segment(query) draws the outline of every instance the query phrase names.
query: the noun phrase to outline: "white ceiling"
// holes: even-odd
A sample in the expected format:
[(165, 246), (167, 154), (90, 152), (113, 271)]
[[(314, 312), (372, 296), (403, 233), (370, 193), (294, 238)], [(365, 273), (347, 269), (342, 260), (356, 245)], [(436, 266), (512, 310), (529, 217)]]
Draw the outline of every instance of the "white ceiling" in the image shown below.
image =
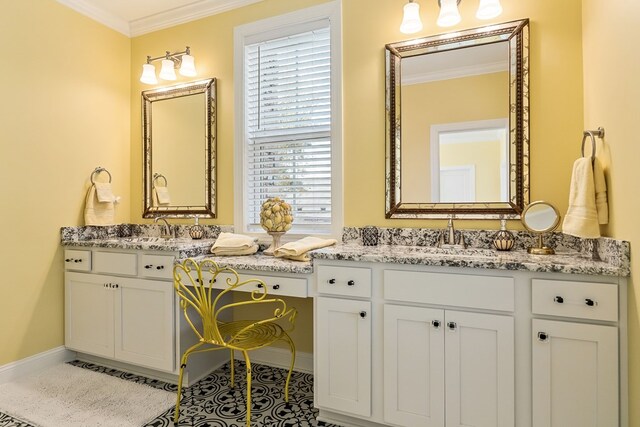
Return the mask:
[(261, 1), (263, 0), (57, 0), (58, 2), (75, 10), (105, 25), (130, 37), (136, 36), (198, 19)]

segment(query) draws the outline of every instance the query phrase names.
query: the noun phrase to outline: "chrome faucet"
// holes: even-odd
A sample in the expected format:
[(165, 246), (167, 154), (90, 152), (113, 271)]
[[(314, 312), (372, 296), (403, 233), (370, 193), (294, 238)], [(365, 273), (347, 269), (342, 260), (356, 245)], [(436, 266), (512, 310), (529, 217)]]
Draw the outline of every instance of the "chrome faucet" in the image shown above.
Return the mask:
[(459, 239), (456, 240), (456, 233), (453, 221), (455, 216), (451, 216), (448, 221), (446, 232), (446, 242), (445, 239), (445, 235), (444, 230), (441, 230), (439, 236), (436, 246), (439, 248), (445, 245), (449, 246), (453, 246), (460, 247), (464, 249), (467, 247), (463, 234), (459, 231)]
[(170, 238), (175, 237), (172, 232), (172, 230), (171, 226), (165, 216), (158, 216), (154, 218), (154, 223), (156, 223), (159, 221), (163, 221), (164, 225), (161, 232), (161, 237), (164, 238)]

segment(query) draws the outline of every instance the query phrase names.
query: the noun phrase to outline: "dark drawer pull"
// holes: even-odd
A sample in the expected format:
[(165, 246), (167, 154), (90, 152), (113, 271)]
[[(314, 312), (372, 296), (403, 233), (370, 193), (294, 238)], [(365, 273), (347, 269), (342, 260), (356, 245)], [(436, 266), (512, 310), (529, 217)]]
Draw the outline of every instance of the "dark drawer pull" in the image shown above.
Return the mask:
[(365, 311), (361, 311), (359, 314), (361, 318), (365, 318), (367, 314), (367, 312)]
[(75, 259), (74, 261), (75, 263), (79, 263), (83, 261), (82, 259)]
[(328, 282), (330, 284), (334, 284), (336, 283), (336, 279), (329, 279)]
[(560, 304), (562, 304), (564, 301), (563, 297), (559, 296), (555, 296), (554, 298), (554, 302)]
[(439, 329), (441, 325), (441, 322), (438, 320), (434, 320), (432, 321), (432, 325), (435, 329)]
[(257, 284), (256, 287), (261, 289), (262, 287), (263, 289), (263, 284)]
[(456, 330), (457, 326), (456, 322), (449, 322), (448, 321), (447, 326), (449, 329), (449, 330), (454, 331)]
[(163, 270), (165, 268), (163, 267), (165, 266), (161, 265), (156, 267), (158, 271), (159, 270)]
[(590, 307), (597, 305), (597, 303), (593, 300), (588, 298), (586, 299), (585, 300), (585, 304)]
[(277, 290), (281, 287), (280, 286), (279, 284), (275, 284), (274, 286), (273, 284), (273, 289), (276, 290)]
[(347, 283), (348, 286), (353, 286), (355, 285), (355, 281), (353, 280), (349, 280)]
[(538, 340), (542, 342), (546, 342), (548, 338), (548, 334), (545, 332), (538, 332), (537, 337)]
[(146, 269), (150, 269), (154, 266), (150, 264), (146, 265), (143, 267)]

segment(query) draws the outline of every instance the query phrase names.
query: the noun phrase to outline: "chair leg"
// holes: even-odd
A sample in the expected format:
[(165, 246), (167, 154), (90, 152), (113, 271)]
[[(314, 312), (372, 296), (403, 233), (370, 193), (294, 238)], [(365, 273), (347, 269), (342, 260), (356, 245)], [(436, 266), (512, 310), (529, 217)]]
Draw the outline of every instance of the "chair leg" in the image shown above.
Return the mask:
[(234, 350), (232, 349), (230, 349), (230, 363), (231, 371), (230, 376), (231, 374), (231, 381), (230, 386), (232, 389), (235, 385), (235, 379), (234, 364), (235, 366), (234, 357)]
[(180, 367), (179, 376), (176, 404), (174, 414), (174, 425), (178, 425), (179, 415), (179, 411), (181, 398), (183, 379), (184, 368), (186, 367), (187, 361), (190, 354), (205, 343), (200, 342), (187, 349), (184, 353), (181, 359), (181, 363)]
[(295, 346), (291, 338), (287, 335), (286, 334), (287, 339), (286, 341), (288, 342), (291, 350), (291, 359), (289, 371), (287, 377), (285, 384), (285, 402), (289, 402), (289, 388), (290, 380), (292, 375), (292, 371), (294, 366), (296, 353)]
[(250, 427), (251, 413), (251, 365), (248, 353), (247, 351), (243, 351), (244, 359), (245, 357), (246, 367), (247, 390), (246, 405), (247, 412), (246, 415), (246, 427)]

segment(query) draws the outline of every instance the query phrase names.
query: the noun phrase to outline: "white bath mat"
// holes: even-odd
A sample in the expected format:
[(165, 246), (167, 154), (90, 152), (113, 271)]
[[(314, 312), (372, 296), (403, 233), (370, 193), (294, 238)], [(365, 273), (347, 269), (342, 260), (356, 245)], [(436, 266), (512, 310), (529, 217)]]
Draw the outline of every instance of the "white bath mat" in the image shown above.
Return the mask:
[(41, 372), (36, 375), (0, 385), (0, 411), (38, 426), (45, 427), (140, 427), (175, 404), (176, 394), (66, 364), (60, 364)]

